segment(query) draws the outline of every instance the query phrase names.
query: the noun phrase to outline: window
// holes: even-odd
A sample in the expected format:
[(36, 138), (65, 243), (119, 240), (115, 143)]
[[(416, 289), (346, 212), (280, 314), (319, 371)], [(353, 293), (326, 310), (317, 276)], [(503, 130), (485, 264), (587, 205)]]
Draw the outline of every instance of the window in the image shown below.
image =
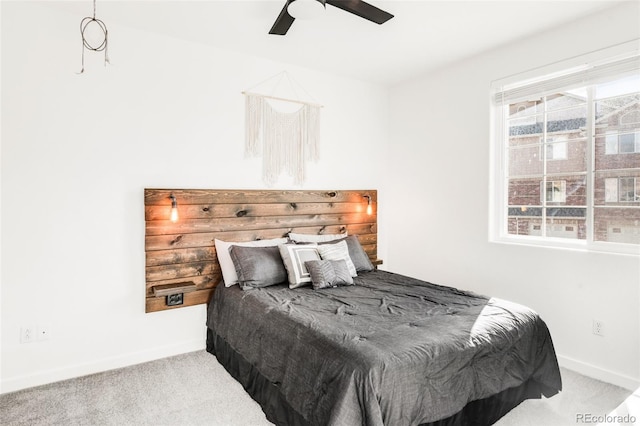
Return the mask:
[(564, 203), (566, 200), (566, 181), (562, 180), (560, 181), (553, 181), (541, 182), (541, 187), (546, 182), (546, 192), (541, 190), (541, 194), (544, 193), (546, 194), (545, 200), (541, 200), (541, 203), (545, 201), (547, 202), (559, 202)]
[(619, 134), (616, 132), (609, 131), (606, 135), (606, 141), (605, 154), (609, 155), (623, 153), (640, 153), (640, 132)]
[(619, 201), (624, 202), (631, 202), (640, 201), (640, 189), (638, 184), (640, 183), (640, 179), (626, 177), (628, 178), (619, 178)]
[(628, 202), (635, 202), (640, 201), (640, 177), (623, 177), (619, 178), (605, 178), (605, 203)]
[(494, 195), (495, 236), (505, 241), (538, 243), (562, 246), (580, 246), (626, 252), (637, 252), (640, 242), (640, 59), (636, 52), (628, 57), (559, 72), (547, 77), (504, 85), (494, 84), (494, 114), (497, 123), (494, 141), (496, 187)]
[(546, 159), (547, 160), (567, 160), (567, 141), (563, 138), (549, 138), (548, 143), (545, 145), (546, 149), (546, 157), (541, 155), (540, 160)]

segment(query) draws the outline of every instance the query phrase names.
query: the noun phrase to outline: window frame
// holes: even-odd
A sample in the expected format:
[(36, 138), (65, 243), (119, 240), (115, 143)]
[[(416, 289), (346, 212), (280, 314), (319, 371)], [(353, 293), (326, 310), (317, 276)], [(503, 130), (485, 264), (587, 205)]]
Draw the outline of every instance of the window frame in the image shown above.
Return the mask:
[[(618, 177), (618, 198), (617, 202), (622, 203), (627, 203), (636, 202), (640, 201), (640, 192), (638, 189), (638, 184), (639, 178), (635, 177)], [(631, 180), (632, 182), (631, 186), (633, 193), (633, 199), (623, 199), (623, 192), (624, 192), (622, 187), (623, 183), (621, 182), (624, 180)]]
[[(585, 209), (587, 234), (586, 239), (571, 239), (558, 237), (509, 234), (508, 230), (509, 209), (508, 173), (509, 169), (509, 151), (505, 147), (508, 133), (507, 118), (504, 109), (509, 103), (500, 103), (496, 94), (506, 86), (532, 81), (543, 81), (555, 75), (561, 75), (576, 69), (586, 67), (585, 63), (607, 63), (621, 58), (638, 57), (640, 53), (634, 43), (628, 43), (575, 58), (492, 82), (491, 89), (491, 143), (490, 162), (491, 172), (490, 177), (489, 242), (572, 250), (606, 252), (617, 254), (640, 256), (640, 244), (621, 243), (594, 240), (594, 218), (596, 207), (594, 198), (595, 176), (595, 123), (591, 122), (587, 127), (586, 142), (587, 171), (586, 176), (586, 204)], [(587, 117), (593, 117), (593, 94), (590, 90), (587, 102)], [(542, 175), (541, 187), (546, 180), (546, 176)], [(541, 204), (543, 209), (550, 206), (545, 202)], [(546, 150), (546, 144), (542, 143), (542, 151)], [(583, 87), (595, 84), (586, 82)], [(540, 195), (546, 198), (546, 191)], [(617, 135), (618, 143), (619, 150), (619, 135)], [(545, 219), (542, 223), (544, 227)]]

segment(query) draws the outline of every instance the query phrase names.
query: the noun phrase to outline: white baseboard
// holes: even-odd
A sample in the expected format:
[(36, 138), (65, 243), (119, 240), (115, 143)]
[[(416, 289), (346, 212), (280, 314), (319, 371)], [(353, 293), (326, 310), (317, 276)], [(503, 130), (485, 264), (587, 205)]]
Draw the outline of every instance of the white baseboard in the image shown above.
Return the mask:
[(640, 387), (640, 378), (636, 378), (608, 370), (604, 369), (603, 368), (564, 356), (558, 354), (557, 357), (560, 366), (592, 378), (612, 384), (634, 391)]
[[(86, 363), (68, 366), (61, 368), (41, 371), (0, 381), (0, 394), (61, 381), (82, 376), (125, 367), (185, 353), (201, 350), (205, 349), (205, 343), (201, 338), (190, 341), (151, 349), (102, 359)], [(560, 366), (574, 371), (589, 377), (619, 386), (633, 391), (640, 388), (640, 379), (618, 373), (558, 354), (557, 356)]]
[(39, 371), (26, 375), (15, 377), (0, 381), (0, 394), (17, 391), (19, 390), (92, 374), (129, 366), (185, 353), (201, 350), (205, 349), (205, 341), (202, 339), (196, 339), (191, 341), (182, 342), (178, 344), (158, 347), (152, 349), (115, 356), (80, 364), (67, 366), (62, 368)]

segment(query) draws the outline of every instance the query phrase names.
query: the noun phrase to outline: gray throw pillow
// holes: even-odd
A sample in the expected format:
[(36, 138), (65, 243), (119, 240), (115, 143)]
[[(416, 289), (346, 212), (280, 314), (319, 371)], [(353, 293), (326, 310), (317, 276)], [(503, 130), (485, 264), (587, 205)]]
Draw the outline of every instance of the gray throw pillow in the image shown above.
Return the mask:
[(355, 284), (354, 282), (346, 262), (343, 260), (315, 260), (305, 262), (305, 265), (310, 274), (312, 283), (314, 290)]
[(317, 243), (320, 244), (335, 244), (344, 241), (347, 243), (348, 250), (350, 258), (357, 272), (365, 272), (372, 271), (375, 269), (366, 252), (365, 252), (356, 235), (352, 235), (342, 239)]
[(374, 270), (374, 267), (367, 254), (364, 250), (359, 241), (357, 236), (353, 235), (346, 238), (345, 240), (347, 243), (349, 254), (357, 272), (365, 272)]
[(230, 254), (238, 276), (238, 282), (243, 289), (258, 288), (283, 283), (287, 281), (287, 273), (281, 258), (278, 246), (266, 247), (246, 247), (233, 245), (230, 249)]
[(353, 277), (357, 276), (357, 272), (355, 266), (352, 261), (349, 254), (347, 244), (344, 240), (334, 244), (326, 244), (318, 245), (317, 248), (318, 252), (323, 260), (344, 260), (346, 263), (351, 276)]

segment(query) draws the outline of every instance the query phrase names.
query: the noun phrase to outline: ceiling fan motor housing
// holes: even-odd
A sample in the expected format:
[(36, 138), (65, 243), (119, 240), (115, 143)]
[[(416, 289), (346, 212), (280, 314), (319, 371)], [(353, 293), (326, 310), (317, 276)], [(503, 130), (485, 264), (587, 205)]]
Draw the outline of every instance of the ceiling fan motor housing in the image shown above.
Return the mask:
[(324, 13), (326, 6), (326, 0), (294, 0), (289, 3), (287, 9), (288, 13), (293, 17), (297, 19), (312, 19), (316, 18), (320, 16)]

